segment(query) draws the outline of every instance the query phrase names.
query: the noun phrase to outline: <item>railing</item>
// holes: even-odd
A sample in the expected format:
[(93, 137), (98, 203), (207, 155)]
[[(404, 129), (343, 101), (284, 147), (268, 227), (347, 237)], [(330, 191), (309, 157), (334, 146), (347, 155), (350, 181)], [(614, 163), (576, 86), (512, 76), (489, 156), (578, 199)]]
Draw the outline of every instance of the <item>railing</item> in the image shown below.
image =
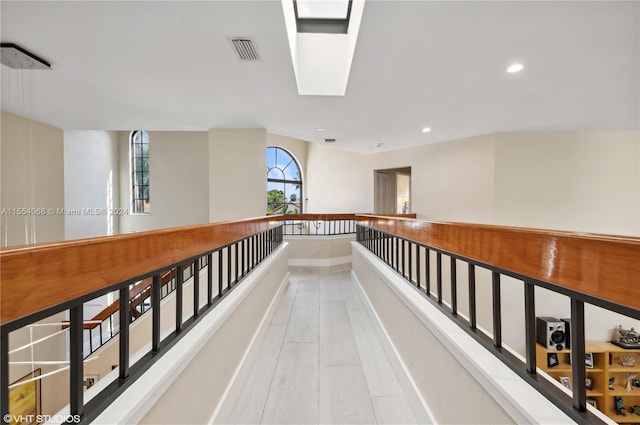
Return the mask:
[[(369, 216), (357, 216), (357, 241), (387, 264), (428, 299), (511, 368), (579, 423), (600, 423), (600, 419), (586, 410), (584, 304), (586, 303), (640, 320), (640, 238), (592, 235), (514, 228), (453, 223), (437, 223)], [(571, 308), (570, 339), (572, 359), (582, 359), (572, 362), (572, 399), (536, 374), (536, 319), (534, 290), (538, 286), (569, 297)], [(501, 276), (508, 276), (522, 281), (524, 285), (525, 346), (525, 362), (504, 349), (502, 339)], [(492, 315), (492, 333), (485, 333), (477, 327), (476, 271), (479, 267), (491, 271)], [(458, 308), (457, 262), (468, 264), (468, 318), (461, 317)], [(450, 257), (449, 282), (443, 282), (442, 256)], [(435, 253), (435, 283), (432, 279), (431, 252)], [(449, 305), (443, 302), (444, 285), (448, 285)]]
[[(70, 415), (85, 421), (93, 419), (112, 399), (123, 391), (151, 365), (152, 361), (174, 344), (186, 331), (240, 283), (248, 274), (280, 245), (283, 235), (281, 221), (270, 216), (256, 219), (89, 239), (5, 249), (0, 251), (0, 289), (2, 296), (0, 303), (0, 411), (4, 424), (11, 421), (9, 406), (9, 339), (12, 332), (51, 316), (69, 310), (69, 333)], [(119, 325), (119, 379), (106, 387), (102, 392), (85, 404), (83, 398), (83, 303), (113, 291), (119, 291), (118, 321)], [(152, 281), (150, 292), (152, 320), (151, 350), (134, 365), (129, 364), (130, 289), (132, 284), (148, 279)], [(162, 277), (176, 269), (175, 278), (175, 331), (162, 339), (160, 326)], [(199, 273), (193, 273), (193, 312), (183, 312), (183, 297), (184, 275), (180, 272), (185, 263), (192, 264), (196, 270), (204, 260), (207, 265), (207, 303), (201, 307)], [(217, 266), (217, 277), (213, 274), (214, 262)], [(141, 303), (146, 288), (139, 294)]]
[[(562, 408), (579, 423), (599, 422), (586, 408), (585, 366), (583, 361), (572, 362), (573, 398), (568, 396), (536, 375), (535, 299), (534, 288), (541, 287), (568, 296), (571, 303), (571, 350), (575, 358), (583, 359), (585, 350), (584, 323), (584, 303), (592, 304), (640, 320), (640, 239), (451, 223), (431, 223), (395, 217), (347, 214), (304, 215), (267, 217), (231, 223), (223, 223), (0, 250), (0, 290), (2, 294), (0, 317), (0, 403), (3, 416), (9, 412), (9, 335), (14, 331), (67, 309), (70, 317), (70, 413), (89, 421), (111, 400), (147, 369), (151, 361), (177, 340), (281, 243), (287, 223), (327, 222), (327, 233), (342, 234), (355, 229), (358, 241), (381, 259), (532, 385)], [(83, 403), (83, 342), (88, 325), (82, 321), (83, 303), (113, 291), (119, 291), (118, 310), (108, 315), (119, 322), (119, 379), (87, 403)], [(501, 275), (523, 281), (526, 353), (524, 362), (504, 348), (502, 340)], [(149, 299), (152, 313), (152, 350), (133, 366), (129, 364), (129, 325), (134, 315), (149, 310)], [(491, 273), (492, 317), (491, 332), (484, 333), (477, 322), (476, 269), (486, 269)], [(206, 266), (206, 305), (200, 306), (199, 273), (193, 273), (193, 312), (183, 312), (184, 264), (195, 270)], [(176, 292), (175, 331), (162, 340), (160, 334), (160, 301), (171, 289)], [(459, 308), (457, 264), (466, 263), (468, 272), (468, 317), (463, 317)], [(449, 282), (444, 282), (442, 260), (448, 257), (451, 265)], [(448, 306), (444, 292), (451, 294)]]
[[(284, 230), (284, 235), (291, 236), (329, 236), (355, 234), (356, 230), (355, 221), (356, 214), (351, 213), (349, 214), (287, 214), (279, 216), (283, 220)], [(390, 217), (416, 218), (416, 214), (391, 214), (383, 216)]]
[[(90, 320), (84, 323), (84, 334), (83, 341), (87, 349), (83, 351), (84, 359), (88, 357), (109, 341), (119, 334), (119, 315), (120, 301), (116, 300)], [(132, 323), (151, 309), (152, 278), (147, 278), (131, 285), (129, 292), (129, 318)], [(183, 272), (183, 281), (193, 278), (196, 269), (192, 263), (188, 263), (175, 268), (161, 276), (161, 286), (160, 294), (161, 301), (176, 290), (177, 273)], [(196, 270), (201, 270), (207, 266), (207, 257), (201, 258)], [(65, 324), (64, 328), (69, 327)]]
[[(273, 217), (282, 221), (284, 235), (329, 236), (355, 234), (355, 214), (286, 214)], [(119, 313), (119, 302), (115, 301), (101, 312), (84, 324), (85, 335), (84, 340), (88, 347), (84, 352), (85, 359), (97, 350), (119, 333), (119, 324), (117, 320)], [(150, 310), (151, 286), (152, 280), (148, 278), (132, 285), (129, 295), (130, 301), (130, 322), (134, 322), (141, 315)], [(163, 299), (175, 290), (177, 268), (162, 276), (161, 299)], [(184, 282), (194, 276), (194, 268), (192, 264), (185, 264), (184, 269), (189, 273), (183, 277)], [(391, 217), (416, 218), (416, 214), (390, 214), (384, 216)], [(207, 266), (206, 258), (202, 258), (200, 269)]]

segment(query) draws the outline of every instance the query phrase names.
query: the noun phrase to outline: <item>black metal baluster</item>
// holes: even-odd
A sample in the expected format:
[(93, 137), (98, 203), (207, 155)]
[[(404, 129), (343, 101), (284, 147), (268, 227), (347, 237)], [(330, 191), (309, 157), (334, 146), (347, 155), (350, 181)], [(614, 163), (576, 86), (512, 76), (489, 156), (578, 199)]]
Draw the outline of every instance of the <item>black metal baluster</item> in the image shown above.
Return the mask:
[(225, 248), (226, 252), (227, 264), (227, 268), (226, 272), (227, 276), (227, 289), (229, 289), (232, 285), (232, 276), (231, 263), (232, 265), (231, 258), (231, 254), (232, 246), (230, 245)]
[(412, 259), (412, 242), (409, 241), (408, 244), (408, 279), (411, 284), (412, 282), (412, 274), (413, 276), (412, 269), (413, 264)]
[(421, 263), (420, 259), (421, 245), (417, 244), (416, 247), (416, 287), (419, 288), (421, 287), (420, 279), (421, 277)]
[(373, 229), (372, 229), (370, 234), (371, 238), (369, 244), (369, 250), (374, 254), (375, 254), (376, 248), (376, 238), (377, 230)]
[(451, 257), (450, 261), (451, 273), (451, 307), (453, 315), (457, 315), (457, 279), (456, 258)]
[(90, 327), (89, 332), (89, 354), (93, 353), (92, 333), (92, 329)]
[(213, 259), (213, 254), (209, 253), (207, 257), (207, 303), (210, 307), (213, 301), (213, 277), (212, 275), (213, 271), (213, 267), (212, 263)]
[(391, 247), (392, 241), (392, 239), (390, 234), (386, 234), (385, 239), (385, 250), (386, 264), (391, 265), (393, 261), (393, 256)]
[(223, 250), (222, 248), (217, 251), (218, 257), (218, 298), (221, 298), (223, 293), (223, 260), (222, 256), (223, 254)]
[(400, 240), (401, 246), (401, 256), (400, 273), (403, 278), (406, 278), (406, 272), (405, 268), (406, 264), (406, 249), (405, 251), (406, 245), (406, 241), (403, 239)]
[(182, 264), (176, 267), (176, 320), (176, 324), (175, 329), (178, 334), (182, 329), (182, 315), (183, 293), (183, 273)]
[(243, 278), (245, 276), (247, 272), (246, 267), (246, 260), (245, 256), (246, 252), (246, 238), (241, 241), (241, 257), (242, 259), (241, 264), (242, 270), (242, 274)]
[(571, 297), (571, 324), (570, 333), (572, 377), (573, 381), (573, 405), (575, 409), (581, 412), (586, 411), (586, 386), (585, 379), (586, 375), (585, 368), (585, 340), (584, 317), (584, 302)]
[(158, 274), (153, 276), (151, 291), (152, 317), (152, 349), (155, 353), (160, 349), (161, 327), (160, 328), (161, 318), (161, 282), (161, 275)]
[(397, 272), (399, 268), (399, 238), (395, 237), (395, 266), (394, 268)]
[[(80, 304), (69, 309), (70, 319), (70, 326), (69, 339), (70, 345), (69, 349), (70, 363), (70, 414), (83, 416), (84, 412), (83, 391), (83, 378), (84, 374), (83, 369), (83, 305)], [(128, 322), (120, 324), (120, 334), (122, 335), (124, 327), (128, 327)], [(127, 292), (126, 299), (128, 306), (128, 294)]]
[(235, 283), (238, 283), (240, 279), (239, 265), (240, 261), (239, 255), (239, 244), (237, 241), (235, 244), (235, 248), (234, 252), (235, 256)]
[(252, 247), (251, 242), (251, 237), (250, 235), (247, 239), (247, 249), (246, 253), (247, 261), (247, 272), (248, 272), (252, 269), (251, 258)]
[(525, 340), (526, 362), (526, 371), (531, 374), (536, 374), (536, 327), (535, 304), (535, 288), (533, 284), (529, 282), (524, 282), (525, 321)]
[(257, 236), (255, 235), (252, 236), (253, 250), (253, 260), (252, 269), (257, 263)]
[(493, 321), (493, 325), (494, 345), (498, 348), (502, 346), (501, 323), (501, 305), (500, 274), (494, 270), (492, 273), (492, 277)]
[(430, 258), (430, 251), (426, 246), (425, 249), (425, 291), (426, 295), (431, 296), (431, 292), (430, 288), (431, 284), (431, 276), (430, 272), (431, 270), (430, 263), (431, 265)]
[(193, 276), (193, 314), (194, 318), (199, 316), (199, 273), (199, 269), (198, 265), (199, 259), (195, 259), (193, 263), (193, 267), (194, 271)]
[(119, 379), (126, 379), (129, 375), (129, 347), (130, 341), (129, 332), (129, 328), (131, 320), (131, 309), (133, 308), (129, 300), (129, 286), (127, 285), (119, 290), (119, 315), (120, 325), (119, 348)]
[(475, 268), (474, 264), (468, 263), (468, 282), (469, 290), (468, 288), (469, 302), (469, 317), (470, 325), (471, 329), (476, 329), (477, 325), (476, 316), (477, 318), (476, 305), (476, 289)]
[(437, 300), (439, 304), (442, 304), (442, 254), (441, 252), (437, 252), (437, 260), (436, 265), (437, 281), (436, 283), (437, 287)]
[(261, 236), (263, 236), (260, 233), (256, 234), (256, 267), (262, 260), (262, 252), (261, 254), (262, 247), (262, 243)]

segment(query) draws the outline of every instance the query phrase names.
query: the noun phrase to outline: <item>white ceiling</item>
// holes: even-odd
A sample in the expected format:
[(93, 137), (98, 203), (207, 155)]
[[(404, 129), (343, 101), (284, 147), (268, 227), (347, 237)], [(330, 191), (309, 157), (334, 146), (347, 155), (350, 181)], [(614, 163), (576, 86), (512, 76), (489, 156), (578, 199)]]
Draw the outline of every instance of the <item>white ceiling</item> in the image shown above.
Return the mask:
[[(640, 127), (640, 2), (625, 2), (375, 1), (366, 1), (345, 97), (298, 96), (280, 1), (141, 1), (1, 2), (1, 41), (16, 43), (51, 62), (51, 71), (13, 71), (2, 65), (2, 107), (64, 129), (146, 130), (205, 130), (211, 128), (261, 127), (275, 133), (319, 143), (323, 137), (336, 137), (336, 148), (369, 153), (376, 143), (384, 143), (381, 150), (394, 149), (488, 133), (514, 131), (636, 130)], [(253, 36), (262, 59), (259, 63), (242, 63), (237, 59), (227, 38), (235, 36)], [(526, 66), (520, 74), (506, 74), (506, 67), (517, 60)], [(27, 73), (34, 73), (33, 93), (29, 89), (31, 83)], [(433, 128), (431, 134), (419, 132), (425, 126)], [(323, 133), (316, 131), (319, 126), (328, 129)]]

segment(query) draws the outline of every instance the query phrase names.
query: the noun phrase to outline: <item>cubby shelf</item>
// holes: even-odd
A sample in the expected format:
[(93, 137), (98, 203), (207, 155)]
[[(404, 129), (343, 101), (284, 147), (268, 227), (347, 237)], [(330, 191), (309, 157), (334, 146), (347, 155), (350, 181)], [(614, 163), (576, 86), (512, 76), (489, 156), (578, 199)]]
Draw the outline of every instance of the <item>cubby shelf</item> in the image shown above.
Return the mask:
[[(625, 375), (632, 374), (637, 374), (640, 379), (640, 349), (624, 349), (610, 343), (587, 343), (585, 347), (585, 353), (592, 353), (594, 368), (585, 368), (586, 376), (592, 380), (592, 389), (587, 391), (587, 398), (596, 403), (598, 408), (613, 420), (620, 424), (640, 424), (640, 416), (628, 412), (628, 408), (635, 405), (640, 405), (640, 388), (634, 386), (630, 392), (625, 389)], [(571, 364), (571, 354), (570, 350), (557, 351), (548, 349), (538, 344), (537, 349), (537, 367), (556, 380), (560, 381), (560, 377), (571, 377), (572, 373)], [(636, 364), (632, 367), (622, 367), (620, 360), (620, 355), (636, 355)], [(622, 396), (627, 416), (618, 415), (615, 411), (615, 396)], [(548, 354), (554, 354), (557, 359), (557, 366), (548, 366)], [(611, 390), (609, 387), (609, 380), (613, 376), (615, 380)]]

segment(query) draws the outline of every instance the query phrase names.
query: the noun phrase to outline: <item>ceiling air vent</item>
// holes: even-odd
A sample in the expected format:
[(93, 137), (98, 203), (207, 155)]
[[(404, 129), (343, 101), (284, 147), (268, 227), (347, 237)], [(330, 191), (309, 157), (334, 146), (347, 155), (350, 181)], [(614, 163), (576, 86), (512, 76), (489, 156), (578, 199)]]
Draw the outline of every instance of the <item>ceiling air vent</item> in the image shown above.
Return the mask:
[(244, 37), (237, 37), (230, 40), (232, 44), (235, 52), (238, 57), (241, 61), (258, 61), (259, 57), (256, 46), (255, 42), (252, 38)]
[(323, 139), (323, 142), (327, 144), (335, 143), (336, 141), (336, 139), (334, 138), (327, 138)]

